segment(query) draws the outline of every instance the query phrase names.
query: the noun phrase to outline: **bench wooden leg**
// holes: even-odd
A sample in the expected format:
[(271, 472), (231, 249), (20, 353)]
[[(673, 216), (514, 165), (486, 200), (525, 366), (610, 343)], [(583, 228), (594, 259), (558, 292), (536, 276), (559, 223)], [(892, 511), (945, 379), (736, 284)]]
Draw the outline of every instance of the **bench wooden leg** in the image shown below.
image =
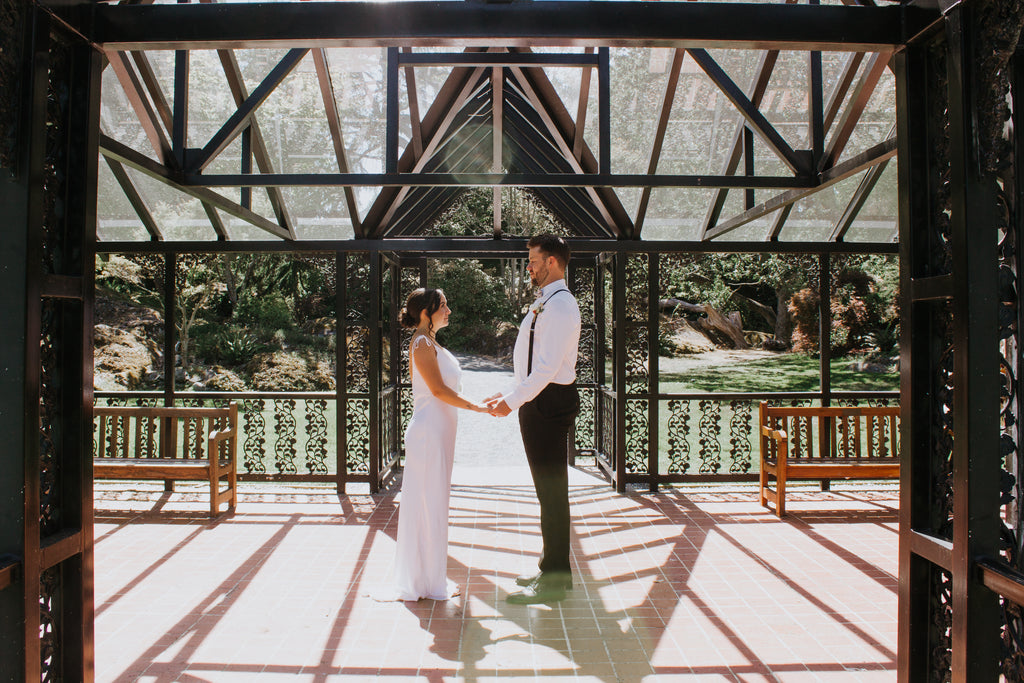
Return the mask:
[(175, 489), (175, 484), (174, 480), (164, 480), (164, 491), (173, 493)]
[(760, 502), (763, 507), (768, 507), (768, 501), (766, 492), (768, 484), (768, 476), (766, 462), (762, 459), (759, 477)]
[(786, 473), (785, 460), (780, 458), (776, 471), (776, 515), (780, 518), (784, 516), (785, 512), (785, 499)]
[(210, 517), (216, 517), (219, 513), (219, 505), (218, 501), (219, 487), (219, 474), (217, 460), (212, 460), (209, 468), (210, 476)]

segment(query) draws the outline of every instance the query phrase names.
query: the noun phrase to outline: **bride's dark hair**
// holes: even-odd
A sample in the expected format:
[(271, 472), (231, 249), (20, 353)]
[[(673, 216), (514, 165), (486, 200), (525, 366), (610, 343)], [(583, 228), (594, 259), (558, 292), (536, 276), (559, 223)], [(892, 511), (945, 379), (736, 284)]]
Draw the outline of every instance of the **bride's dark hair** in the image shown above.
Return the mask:
[(432, 316), (441, 307), (443, 290), (437, 289), (417, 288), (408, 295), (405, 306), (400, 310), (399, 321), (406, 328), (416, 328), (419, 324), (422, 312), (426, 312), (429, 323), (429, 329), (433, 330), (432, 321)]

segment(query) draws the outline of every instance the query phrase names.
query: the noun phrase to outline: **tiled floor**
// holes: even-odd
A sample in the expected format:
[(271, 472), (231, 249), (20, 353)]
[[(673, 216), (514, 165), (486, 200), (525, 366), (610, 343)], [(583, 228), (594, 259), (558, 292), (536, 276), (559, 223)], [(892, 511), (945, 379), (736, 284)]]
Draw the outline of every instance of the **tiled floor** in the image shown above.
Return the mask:
[(782, 522), (757, 505), (755, 488), (740, 485), (617, 495), (590, 472), (574, 470), (571, 477), (577, 585), (567, 600), (555, 606), (515, 606), (504, 603), (516, 575), (533, 569), (538, 548), (537, 509), (525, 468), (457, 468), (452, 496), (449, 577), (463, 585), (463, 596), (447, 602), (380, 603), (368, 596), (385, 578), (393, 550), (398, 500), (394, 494), (341, 496), (314, 487), (244, 487), (237, 515), (207, 520), (202, 496), (179, 484), (180, 493), (164, 494), (155, 486), (97, 483), (96, 555), (97, 671), (98, 681), (425, 681), (547, 680), (554, 681), (895, 681), (898, 494), (894, 485), (835, 487), (831, 493), (800, 487), (786, 500), (790, 515)]

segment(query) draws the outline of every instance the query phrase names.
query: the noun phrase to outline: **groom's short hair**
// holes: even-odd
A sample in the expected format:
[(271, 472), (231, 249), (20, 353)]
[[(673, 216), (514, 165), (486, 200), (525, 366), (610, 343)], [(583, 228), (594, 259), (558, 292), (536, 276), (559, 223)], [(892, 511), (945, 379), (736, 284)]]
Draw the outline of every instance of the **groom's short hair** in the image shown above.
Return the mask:
[(565, 239), (559, 236), (551, 234), (540, 234), (532, 237), (527, 244), (528, 248), (538, 248), (545, 253), (556, 258), (564, 269), (569, 262), (571, 251), (569, 246)]

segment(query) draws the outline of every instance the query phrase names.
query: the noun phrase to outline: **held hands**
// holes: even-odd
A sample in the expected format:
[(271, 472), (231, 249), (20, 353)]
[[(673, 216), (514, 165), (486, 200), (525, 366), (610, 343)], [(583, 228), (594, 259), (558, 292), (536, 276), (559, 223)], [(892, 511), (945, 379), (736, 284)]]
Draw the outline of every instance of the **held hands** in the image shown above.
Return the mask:
[(502, 394), (499, 393), (491, 396), (484, 400), (488, 410), (489, 414), (496, 417), (504, 417), (512, 413), (510, 408), (503, 398)]

